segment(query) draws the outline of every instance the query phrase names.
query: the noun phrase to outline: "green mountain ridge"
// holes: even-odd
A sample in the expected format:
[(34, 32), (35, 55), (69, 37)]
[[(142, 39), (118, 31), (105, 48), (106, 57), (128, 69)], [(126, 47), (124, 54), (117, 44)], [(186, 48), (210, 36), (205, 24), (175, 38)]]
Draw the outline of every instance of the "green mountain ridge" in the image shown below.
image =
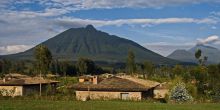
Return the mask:
[[(156, 64), (174, 64), (179, 63), (178, 61), (169, 59), (149, 50), (138, 44), (133, 41), (113, 35), (108, 35), (110, 34), (100, 31), (96, 30), (92, 25), (89, 25), (84, 28), (72, 28), (65, 31), (59, 34), (54, 37), (49, 39), (41, 44), (46, 45), (52, 53), (53, 57), (60, 60), (68, 60), (75, 61), (80, 57), (84, 57), (89, 58), (95, 61), (116, 62), (125, 62), (126, 60), (127, 54), (129, 50), (131, 50), (135, 53), (136, 59), (137, 62), (141, 62), (147, 60), (151, 61)], [(27, 51), (15, 54), (1, 56), (2, 58), (23, 59), (33, 59), (33, 56), (34, 48), (32, 48), (28, 50)]]

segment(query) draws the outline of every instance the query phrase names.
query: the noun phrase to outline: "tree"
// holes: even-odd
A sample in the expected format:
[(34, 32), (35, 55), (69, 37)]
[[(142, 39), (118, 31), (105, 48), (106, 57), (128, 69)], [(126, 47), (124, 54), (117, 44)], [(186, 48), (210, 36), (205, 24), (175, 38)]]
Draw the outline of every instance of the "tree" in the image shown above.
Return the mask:
[(70, 64), (69, 63), (68, 61), (64, 61), (60, 63), (60, 69), (62, 73), (63, 74), (61, 75), (66, 77), (68, 68)]
[(203, 64), (205, 65), (207, 63), (208, 59), (207, 55), (206, 57), (205, 55), (203, 59)]
[(148, 76), (151, 76), (154, 70), (154, 66), (153, 63), (149, 62), (150, 61), (145, 61), (143, 65), (144, 67), (144, 72), (142, 73), (144, 73), (143, 77), (146, 78), (146, 74)]
[(208, 58), (209, 57), (205, 56), (202, 58), (201, 59), (202, 53), (202, 52), (199, 48), (195, 53), (195, 57), (198, 61), (200, 65), (205, 65), (208, 59)]
[(24, 61), (15, 61), (12, 63), (11, 64), (10, 72), (19, 73), (24, 73), (25, 68), (25, 64)]
[(199, 48), (195, 53), (195, 58), (199, 60), (201, 56), (202, 52)]
[(135, 71), (136, 70), (135, 57), (134, 53), (130, 50), (129, 50), (128, 54), (127, 61), (126, 65), (127, 71), (129, 74), (133, 74)]
[(181, 77), (184, 73), (184, 68), (180, 65), (175, 65), (175, 66), (172, 70), (173, 75), (174, 77), (173, 78), (178, 75), (181, 75)]
[(6, 74), (10, 73), (11, 63), (11, 61), (6, 59), (3, 59), (2, 62), (2, 75), (5, 74)]
[[(40, 79), (41, 77), (42, 72), (44, 76), (45, 75), (48, 73), (48, 72), (50, 65), (52, 61), (52, 55), (48, 48), (46, 46), (42, 45), (38, 45), (35, 49), (34, 54), (36, 61), (38, 71), (39, 69), (40, 71)], [(40, 84), (40, 97), (41, 95), (41, 82)]]
[(38, 71), (39, 69), (41, 73), (42, 72), (44, 75), (48, 73), (49, 68), (52, 61), (52, 55), (50, 51), (46, 46), (42, 45), (38, 45), (35, 49), (34, 54), (36, 61)]
[(85, 58), (79, 58), (77, 62), (77, 66), (78, 72), (79, 74), (77, 75), (91, 74), (93, 74), (93, 72), (95, 72), (96, 67), (94, 62), (92, 60)]

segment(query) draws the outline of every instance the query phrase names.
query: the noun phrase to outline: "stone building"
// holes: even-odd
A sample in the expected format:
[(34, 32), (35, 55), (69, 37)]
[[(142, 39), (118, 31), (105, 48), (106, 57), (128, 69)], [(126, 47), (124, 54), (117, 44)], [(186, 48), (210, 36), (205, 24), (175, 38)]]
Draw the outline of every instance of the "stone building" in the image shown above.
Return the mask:
[(41, 83), (41, 87), (42, 93), (45, 93), (49, 84), (51, 87), (51, 91), (55, 91), (55, 90), (57, 83), (59, 83), (58, 81), (48, 80), (50, 79), (45, 79), (38, 77), (30, 77), (25, 75), (17, 74), (7, 74), (9, 75), (5, 75), (5, 77), (1, 80), (0, 81), (0, 90), (1, 94), (0, 95), (5, 96), (24, 96), (38, 94), (40, 93), (40, 85)]
[(76, 91), (76, 97), (78, 100), (82, 100), (84, 101), (89, 99), (93, 100), (94, 99), (98, 99), (107, 100), (114, 99), (133, 100), (139, 100), (151, 97), (153, 97), (153, 90), (159, 83), (147, 80), (140, 79), (136, 78), (128, 77), (112, 77), (103, 80), (97, 83), (90, 84), (80, 83), (76, 84), (69, 88), (77, 90)]

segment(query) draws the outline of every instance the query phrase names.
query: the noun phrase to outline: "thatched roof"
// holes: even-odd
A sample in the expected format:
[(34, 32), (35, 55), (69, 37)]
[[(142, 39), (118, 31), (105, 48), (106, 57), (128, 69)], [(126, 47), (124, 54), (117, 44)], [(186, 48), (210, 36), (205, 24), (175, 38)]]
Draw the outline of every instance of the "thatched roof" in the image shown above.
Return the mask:
[(120, 76), (120, 78), (127, 79), (134, 82), (141, 84), (147, 87), (155, 87), (159, 85), (160, 85), (160, 83), (155, 81), (145, 79), (141, 79), (136, 77), (132, 77), (128, 75), (124, 75), (126, 76)]
[(44, 84), (58, 83), (58, 81), (48, 80), (50, 79), (45, 79), (37, 77), (32, 77), (34, 78), (30, 77), (28, 78), (14, 79), (5, 80), (4, 82), (4, 80), (0, 80), (0, 86), (17, 86), (28, 85), (32, 85), (41, 84), (39, 83)]
[(30, 78), (30, 76), (25, 75), (17, 73), (10, 73), (5, 75), (4, 74), (5, 78), (14, 78), (18, 79), (23, 78)]
[(131, 92), (134, 91), (132, 92), (139, 91), (147, 91), (152, 88), (152, 87), (141, 84), (134, 81), (129, 80), (124, 78), (116, 77), (110, 77), (112, 78), (108, 78), (104, 80), (97, 84), (76, 84), (69, 88), (72, 88), (76, 90), (87, 91), (127, 91)]

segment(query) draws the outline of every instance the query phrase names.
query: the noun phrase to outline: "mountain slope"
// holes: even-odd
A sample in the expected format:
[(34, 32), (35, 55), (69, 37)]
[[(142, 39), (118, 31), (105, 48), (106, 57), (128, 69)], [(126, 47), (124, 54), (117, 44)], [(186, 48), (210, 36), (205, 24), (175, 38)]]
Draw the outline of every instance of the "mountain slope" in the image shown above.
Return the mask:
[(207, 56), (208, 58), (208, 63), (213, 64), (219, 63), (220, 61), (220, 50), (219, 50), (216, 48), (209, 46), (203, 45), (199, 44), (201, 45), (197, 45), (192, 48), (188, 50), (177, 50), (170, 54), (168, 57), (169, 58), (181, 61), (188, 62), (197, 62), (196, 57), (195, 59), (194, 53), (199, 49), (201, 49), (202, 53), (202, 57)]
[(176, 50), (168, 56), (166, 57), (173, 59), (174, 59), (185, 62), (196, 62), (196, 58), (195, 60), (194, 55), (193, 53), (186, 50)]
[[(72, 28), (63, 32), (52, 38), (42, 43), (42, 44), (47, 46), (53, 54), (54, 58), (72, 60), (76, 60), (80, 57), (86, 57), (91, 59), (95, 61), (118, 62), (125, 62), (127, 55), (128, 51), (131, 50), (135, 53), (136, 59), (138, 61), (150, 60), (151, 61), (157, 64), (173, 64), (177, 63), (177, 61), (166, 58), (149, 50), (130, 40), (129, 40), (112, 35), (110, 35), (107, 33), (96, 30), (92, 25), (88, 25), (87, 27), (83, 28)], [(6, 58), (26, 59), (30, 59), (33, 58), (34, 47), (24, 52), (16, 54), (4, 56), (2, 57)]]

